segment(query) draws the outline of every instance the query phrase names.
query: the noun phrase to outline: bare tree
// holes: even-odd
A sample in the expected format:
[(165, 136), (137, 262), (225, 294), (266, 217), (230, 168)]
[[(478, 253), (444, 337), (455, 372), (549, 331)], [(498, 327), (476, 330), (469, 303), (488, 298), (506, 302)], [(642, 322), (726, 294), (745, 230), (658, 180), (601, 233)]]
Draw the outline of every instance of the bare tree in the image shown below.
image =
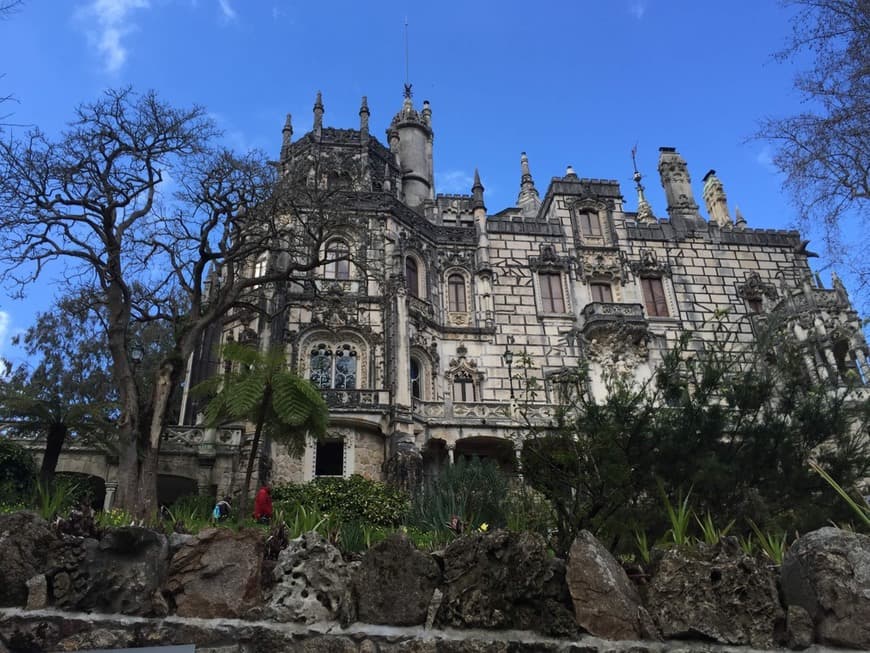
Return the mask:
[(865, 227), (870, 214), (870, 0), (784, 0), (783, 4), (796, 9), (792, 22), (792, 35), (785, 49), (774, 56), (781, 61), (795, 61), (801, 55), (809, 54), (812, 58), (811, 67), (796, 74), (794, 84), (804, 103), (805, 110), (796, 115), (783, 118), (772, 117), (762, 121), (756, 137), (772, 141), (777, 148), (773, 160), (785, 177), (785, 186), (794, 199), (802, 225), (810, 229), (821, 227), (828, 240), (829, 252), (834, 256), (839, 250), (839, 229), (843, 220), (854, 215)]
[[(268, 312), (270, 304), (256, 299), (268, 285), (301, 278), (326, 262), (323, 245), (346, 214), (338, 197), (350, 194), (322, 189), (314, 158), (303, 157), (299, 166), (278, 177), (277, 169), (256, 153), (242, 156), (210, 147), (217, 132), (202, 108), (177, 109), (159, 101), (153, 92), (140, 96), (128, 89), (108, 92), (99, 101), (79, 107), (68, 131), (56, 143), (37, 130), (0, 145), (0, 258), (6, 265), (1, 277), (23, 288), (46, 272), (49, 262), (64, 262), (67, 282), (77, 287), (93, 287), (104, 304), (97, 309), (105, 321), (106, 339), (121, 404), (118, 501), (121, 507), (144, 516), (156, 508), (157, 457), (173, 390), (179, 383), (186, 363), (207, 328), (238, 307)], [(131, 325), (161, 320), (173, 324), (172, 349), (161, 359), (146, 394), (135, 373), (131, 353)], [(172, 202), (161, 193), (167, 183), (180, 188)], [(254, 262), (265, 257), (271, 264), (255, 270)]]

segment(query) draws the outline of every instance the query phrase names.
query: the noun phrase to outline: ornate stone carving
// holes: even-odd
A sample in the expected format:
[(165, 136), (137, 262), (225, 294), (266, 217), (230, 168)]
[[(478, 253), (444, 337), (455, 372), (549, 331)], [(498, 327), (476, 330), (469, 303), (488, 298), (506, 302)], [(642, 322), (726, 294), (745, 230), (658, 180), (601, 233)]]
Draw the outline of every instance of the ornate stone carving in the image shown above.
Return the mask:
[(625, 271), (626, 267), (622, 254), (617, 250), (610, 248), (587, 248), (582, 249), (578, 252), (579, 270), (578, 274), (579, 278), (587, 282), (594, 279), (606, 279), (625, 283), (626, 277)]
[(669, 263), (660, 261), (655, 250), (648, 248), (641, 248), (639, 251), (639, 259), (628, 261), (628, 266), (636, 276), (671, 276), (671, 267)]
[(753, 271), (748, 273), (744, 283), (737, 285), (737, 293), (739, 297), (749, 301), (760, 300), (766, 297), (772, 301), (775, 301), (779, 295), (774, 284), (763, 281), (759, 273)]

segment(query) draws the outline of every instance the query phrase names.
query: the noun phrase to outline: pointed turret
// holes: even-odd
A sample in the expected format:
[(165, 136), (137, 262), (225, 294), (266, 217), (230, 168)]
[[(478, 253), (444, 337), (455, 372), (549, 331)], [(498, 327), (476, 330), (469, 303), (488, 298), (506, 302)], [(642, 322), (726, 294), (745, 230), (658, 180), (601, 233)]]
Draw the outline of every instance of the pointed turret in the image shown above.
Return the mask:
[(688, 169), (685, 159), (672, 147), (661, 147), (658, 167), (667, 202), (667, 209), (671, 223), (677, 229), (687, 230), (706, 229), (706, 222), (700, 215), (698, 206), (694, 198)]
[(741, 211), (737, 205), (735, 208), (735, 229), (742, 231), (746, 229), (747, 223)]
[(314, 124), (313, 129), (317, 137), (319, 137), (321, 133), (324, 108), (322, 101), (322, 95), (320, 91), (317, 91), (316, 100), (313, 108), (314, 118)]
[(287, 158), (292, 140), (293, 131), (292, 124), (292, 116), (288, 113), (286, 116), (284, 127), (282, 129), (282, 138), (281, 159)]
[(484, 188), (481, 182), (478, 170), (475, 167), (474, 176), (474, 182), (472, 188), (472, 210), (483, 208), (485, 211), (484, 196)]
[(434, 199), (433, 142), (434, 135), (431, 126), (431, 108), (428, 102), (424, 102), (422, 112), (418, 113), (414, 108), (412, 98), (411, 85), (406, 83), (402, 108), (394, 117), (387, 132), (390, 148), (396, 157), (397, 163), (401, 171), (402, 190), (405, 203), (412, 208), (417, 208), (429, 199)]
[(721, 180), (716, 176), (715, 171), (711, 169), (703, 178), (704, 184), (703, 197), (711, 220), (722, 228), (731, 228), (733, 225), (727, 206), (727, 200)]
[(521, 152), (521, 177), (520, 190), (517, 202), (517, 206), (521, 208), (523, 215), (530, 216), (536, 214), (541, 204), (540, 198), (535, 186), (530, 170), (528, 158), (526, 152)]
[(359, 110), (360, 122), (360, 134), (367, 138), (369, 134), (369, 120), (370, 114), (367, 103), (367, 96), (362, 96), (361, 105)]

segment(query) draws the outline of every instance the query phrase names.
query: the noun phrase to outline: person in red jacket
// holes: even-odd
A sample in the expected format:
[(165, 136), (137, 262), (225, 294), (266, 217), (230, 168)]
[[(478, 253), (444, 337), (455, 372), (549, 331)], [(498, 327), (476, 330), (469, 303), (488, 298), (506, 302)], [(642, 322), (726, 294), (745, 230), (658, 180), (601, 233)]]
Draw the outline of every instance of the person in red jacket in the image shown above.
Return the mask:
[(254, 519), (261, 523), (269, 523), (273, 515), (273, 507), (269, 486), (262, 486), (259, 490), (255, 498), (254, 507)]

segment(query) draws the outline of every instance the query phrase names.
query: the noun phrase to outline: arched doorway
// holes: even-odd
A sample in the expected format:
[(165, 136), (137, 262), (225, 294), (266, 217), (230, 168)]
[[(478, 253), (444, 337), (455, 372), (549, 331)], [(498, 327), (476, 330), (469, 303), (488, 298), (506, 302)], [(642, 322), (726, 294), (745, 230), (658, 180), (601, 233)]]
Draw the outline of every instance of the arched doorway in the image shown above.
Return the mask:
[(506, 474), (517, 474), (517, 464), (513, 442), (499, 438), (481, 436), (465, 438), (456, 441), (454, 453), (454, 462), (461, 460), (470, 461), (474, 460), (495, 462)]
[(172, 505), (175, 501), (181, 497), (197, 494), (197, 484), (195, 480), (190, 478), (172, 475), (159, 474), (157, 478), (157, 497), (159, 505)]

